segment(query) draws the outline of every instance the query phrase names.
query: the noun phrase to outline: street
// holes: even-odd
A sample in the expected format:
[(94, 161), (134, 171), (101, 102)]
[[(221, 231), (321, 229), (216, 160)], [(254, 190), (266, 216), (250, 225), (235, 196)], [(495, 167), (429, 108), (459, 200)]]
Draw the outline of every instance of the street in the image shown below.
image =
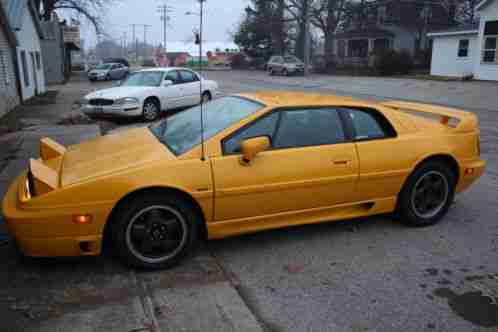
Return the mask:
[[(425, 228), (407, 228), (386, 216), (277, 230), (204, 243), (194, 256), (172, 270), (157, 272), (134, 271), (121, 266), (109, 253), (97, 258), (53, 259), (28, 259), (20, 257), (11, 243), (0, 246), (0, 256), (4, 267), (0, 272), (0, 302), (1, 330), (11, 331), (32, 330), (51, 331), (53, 326), (70, 331), (72, 324), (86, 327), (85, 331), (239, 331), (254, 327), (266, 331), (498, 331), (498, 220), (498, 86), (497, 82), (426, 81), (409, 79), (312, 75), (308, 77), (270, 77), (264, 72), (222, 71), (203, 73), (207, 78), (218, 81), (223, 94), (265, 90), (286, 90), (345, 95), (372, 100), (402, 99), (452, 106), (475, 112), (480, 117), (482, 157), (488, 162), (486, 173), (468, 192), (458, 196), (447, 217), (436, 226)], [(22, 121), (35, 123), (33, 131), (24, 133), (18, 147), (9, 152), (9, 160), (0, 160), (0, 192), (2, 196), (11, 176), (22, 171), (28, 157), (27, 152), (17, 153), (25, 147), (36, 154), (36, 147), (26, 143), (37, 130), (42, 135), (66, 113), (70, 113), (72, 104), (89, 91), (110, 86), (110, 82), (90, 83), (82, 77), (74, 77), (67, 85), (52, 88), (60, 90), (56, 105), (26, 106), (27, 112), (18, 114)], [(111, 123), (97, 121), (103, 132), (146, 124), (123, 121)], [(10, 141), (0, 138), (0, 143), (15, 144), (11, 133)], [(222, 308), (204, 317), (213, 307)], [(64, 138), (66, 128), (60, 128), (60, 135)], [(225, 308), (241, 308), (229, 312)]]

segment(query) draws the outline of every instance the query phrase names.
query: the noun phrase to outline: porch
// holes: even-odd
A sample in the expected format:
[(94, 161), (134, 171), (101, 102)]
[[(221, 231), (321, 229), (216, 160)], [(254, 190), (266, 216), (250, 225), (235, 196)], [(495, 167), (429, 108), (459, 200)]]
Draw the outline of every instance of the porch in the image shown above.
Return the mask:
[(372, 67), (375, 60), (375, 56), (393, 48), (393, 44), (395, 36), (392, 32), (376, 28), (366, 30), (359, 30), (340, 33), (335, 35), (335, 62), (338, 67), (356, 66), (365, 67)]

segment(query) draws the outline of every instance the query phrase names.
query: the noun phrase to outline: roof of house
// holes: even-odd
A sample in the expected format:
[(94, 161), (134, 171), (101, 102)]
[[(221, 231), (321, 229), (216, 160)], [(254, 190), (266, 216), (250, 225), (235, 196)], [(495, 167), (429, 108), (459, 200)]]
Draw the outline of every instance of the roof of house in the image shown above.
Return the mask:
[(336, 33), (335, 37), (339, 39), (342, 38), (377, 38), (394, 37), (395, 35), (390, 31), (382, 29), (373, 26), (371, 27), (365, 27), (361, 29), (352, 30), (344, 32)]
[(447, 36), (457, 35), (468, 34), (477, 34), (479, 30), (479, 23), (476, 23), (472, 24), (466, 24), (449, 28), (442, 30), (438, 30), (430, 32), (426, 35), (430, 37)]
[(1, 2), (4, 8), (7, 20), (6, 20), (10, 25), (10, 29), (14, 31), (22, 28), (24, 13), (26, 9), (28, 9), (36, 30), (39, 36), (39, 38), (43, 39), (43, 34), (35, 5), (33, 0), (2, 0)]

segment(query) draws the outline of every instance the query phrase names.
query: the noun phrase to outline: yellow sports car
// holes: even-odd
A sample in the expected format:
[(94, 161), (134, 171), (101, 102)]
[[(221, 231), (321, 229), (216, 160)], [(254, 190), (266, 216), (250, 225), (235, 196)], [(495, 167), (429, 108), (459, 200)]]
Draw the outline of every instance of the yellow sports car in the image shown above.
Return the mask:
[(40, 159), (31, 159), (29, 169), (17, 178), (4, 198), (3, 211), (9, 229), (23, 253), (29, 256), (62, 256), (99, 255), (104, 242), (110, 243), (124, 262), (136, 267), (161, 268), (175, 264), (188, 253), (200, 238), (213, 239), (274, 228), (360, 217), (393, 212), (401, 222), (414, 226), (433, 225), (446, 214), (455, 194), (464, 190), (483, 174), (486, 162), (481, 160), (478, 121), (472, 113), (431, 105), (406, 102), (375, 103), (341, 97), (288, 92), (266, 92), (223, 97), (205, 105), (202, 119), (200, 107), (185, 110), (157, 124), (105, 136), (66, 148), (47, 138), (40, 141)]

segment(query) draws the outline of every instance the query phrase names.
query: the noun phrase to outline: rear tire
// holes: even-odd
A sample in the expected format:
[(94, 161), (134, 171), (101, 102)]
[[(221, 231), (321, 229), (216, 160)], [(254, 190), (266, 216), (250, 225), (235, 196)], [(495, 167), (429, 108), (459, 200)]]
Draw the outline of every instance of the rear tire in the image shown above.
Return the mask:
[(210, 92), (209, 91), (205, 91), (202, 95), (201, 98), (201, 103), (205, 104), (206, 103), (212, 100), (212, 97)]
[(198, 237), (198, 227), (200, 220), (193, 207), (182, 198), (172, 195), (160, 196), (149, 193), (132, 200), (116, 214), (112, 228), (112, 240), (117, 254), (123, 263), (133, 267), (154, 270), (168, 268), (176, 265), (193, 250)]
[(282, 75), (285, 76), (289, 76), (289, 74), (287, 70), (287, 69), (284, 68), (282, 72)]
[(412, 173), (406, 182), (399, 196), (397, 215), (401, 222), (409, 226), (422, 227), (433, 225), (440, 221), (447, 213), (454, 199), (456, 182), (456, 177), (448, 166), (442, 162), (434, 161), (430, 161), (423, 164)]

